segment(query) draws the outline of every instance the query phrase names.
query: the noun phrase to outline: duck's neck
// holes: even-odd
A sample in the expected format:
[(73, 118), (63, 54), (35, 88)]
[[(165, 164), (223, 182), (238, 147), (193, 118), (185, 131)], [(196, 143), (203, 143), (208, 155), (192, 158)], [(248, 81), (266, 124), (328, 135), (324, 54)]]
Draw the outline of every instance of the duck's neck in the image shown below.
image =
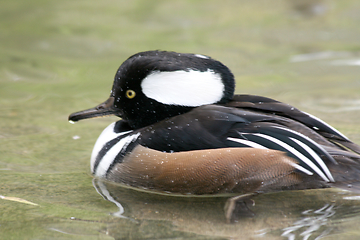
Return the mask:
[(148, 126), (150, 125), (161, 121), (175, 116), (183, 114), (192, 110), (195, 107), (173, 106), (164, 106), (162, 107), (157, 107), (149, 109), (146, 109), (146, 111), (136, 112), (137, 111), (132, 112), (131, 116), (127, 116), (123, 118), (129, 125), (132, 129), (137, 129)]

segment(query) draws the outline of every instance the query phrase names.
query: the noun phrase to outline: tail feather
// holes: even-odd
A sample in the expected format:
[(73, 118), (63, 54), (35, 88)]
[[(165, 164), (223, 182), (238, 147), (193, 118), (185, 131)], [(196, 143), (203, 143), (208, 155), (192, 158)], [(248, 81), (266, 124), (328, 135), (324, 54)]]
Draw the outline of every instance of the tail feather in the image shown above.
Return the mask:
[(360, 155), (356, 153), (341, 149), (330, 147), (323, 146), (324, 149), (339, 163), (339, 162), (345, 164), (353, 164), (354, 166), (359, 165), (360, 165)]
[(347, 139), (341, 139), (332, 135), (328, 134), (324, 134), (322, 135), (328, 139), (328, 140), (337, 145), (345, 150), (349, 150), (358, 154), (360, 154), (360, 145), (357, 144)]
[(360, 156), (356, 154), (349, 152), (343, 151), (343, 154), (336, 155), (332, 155), (339, 164), (331, 164), (329, 167), (330, 171), (333, 175), (335, 181), (332, 186), (353, 192), (360, 193)]

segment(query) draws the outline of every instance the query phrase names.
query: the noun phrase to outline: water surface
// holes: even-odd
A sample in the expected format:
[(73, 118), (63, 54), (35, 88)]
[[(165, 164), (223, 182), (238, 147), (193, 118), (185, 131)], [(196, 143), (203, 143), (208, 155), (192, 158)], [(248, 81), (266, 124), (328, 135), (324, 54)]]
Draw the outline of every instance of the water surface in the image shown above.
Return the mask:
[(207, 54), (221, 61), (232, 69), (237, 79), (237, 93), (247, 93), (268, 96), (291, 104), (328, 122), (356, 142), (360, 144), (360, 27), (360, 2), (355, 0), (337, 1), (287, 1), (283, 0), (227, 1), (109, 1), (92, 1), (16, 0), (1, 3), (0, 26), (0, 157), (0, 233), (3, 239), (314, 239), (359, 239), (360, 203), (358, 195), (336, 189), (284, 192), (255, 196), (252, 210), (256, 216), (249, 218), (243, 218), (232, 224), (226, 224), (223, 207), (227, 198), (182, 198), (149, 194), (94, 181), (89, 172), (89, 158), (95, 140), (106, 126), (117, 119), (113, 117), (88, 120), (71, 126), (66, 120), (70, 113), (97, 105), (108, 97), (116, 68), (129, 56), (140, 51), (158, 49)]

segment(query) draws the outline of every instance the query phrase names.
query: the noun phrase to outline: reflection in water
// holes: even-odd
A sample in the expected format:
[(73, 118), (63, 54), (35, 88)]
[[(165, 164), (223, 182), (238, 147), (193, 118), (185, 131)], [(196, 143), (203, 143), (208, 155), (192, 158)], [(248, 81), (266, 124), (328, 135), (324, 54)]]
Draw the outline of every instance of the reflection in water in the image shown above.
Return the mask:
[[(93, 185), (98, 193), (105, 199), (115, 204), (120, 209), (115, 213), (110, 215), (118, 217), (111, 220), (100, 232), (118, 239), (207, 239), (224, 239), (223, 237), (207, 236), (192, 230), (190, 226), (186, 228), (179, 227), (180, 224), (188, 222), (186, 214), (188, 213), (193, 214), (192, 208), (201, 210), (203, 205), (201, 201), (189, 202), (187, 198), (170, 198), (155, 194), (150, 194), (125, 188), (95, 179), (93, 179)], [(212, 215), (213, 210), (219, 210), (219, 208), (210, 209), (208, 204), (204, 209)], [(192, 214), (191, 219), (196, 218)], [(203, 223), (207, 222), (202, 220)]]
[(335, 204), (326, 204), (321, 208), (314, 211), (310, 209), (302, 212), (302, 215), (306, 215), (303, 218), (293, 223), (293, 226), (284, 228), (282, 236), (286, 237), (290, 240), (296, 239), (296, 231), (300, 231), (302, 232), (298, 235), (304, 237), (301, 239), (307, 240), (310, 236), (314, 234), (318, 234), (318, 230), (323, 226), (325, 226), (325, 230), (324, 230), (314, 239), (319, 239), (327, 235), (331, 232), (332, 228), (330, 227), (326, 227), (328, 223), (329, 218), (331, 218), (335, 213)]
[(114, 215), (112, 216), (123, 218), (127, 218), (121, 214), (125, 213), (124, 212), (124, 209), (122, 205), (113, 198), (110, 193), (107, 189), (103, 182), (93, 179), (93, 185), (96, 190), (104, 199), (109, 201), (115, 204), (119, 209), (119, 211), (111, 214)]
[(252, 239), (256, 237), (270, 239), (286, 239), (290, 240), (297, 239), (319, 239), (333, 235), (347, 230), (339, 224), (356, 224), (360, 207), (352, 201), (346, 200), (352, 197), (351, 193), (333, 190), (296, 191), (273, 194), (265, 194), (255, 197), (256, 206), (250, 209), (256, 214), (251, 218), (240, 217), (237, 222), (228, 225), (224, 216), (224, 206), (227, 198), (210, 197), (206, 198), (188, 197), (175, 197), (143, 192), (125, 188), (106, 182), (94, 179), (93, 184), (97, 192), (105, 199), (115, 204), (119, 210), (111, 215), (116, 217), (106, 224), (105, 228), (101, 231), (118, 239), (126, 239), (135, 234), (138, 239), (149, 238), (166, 238), (219, 239), (229, 238), (234, 239)]

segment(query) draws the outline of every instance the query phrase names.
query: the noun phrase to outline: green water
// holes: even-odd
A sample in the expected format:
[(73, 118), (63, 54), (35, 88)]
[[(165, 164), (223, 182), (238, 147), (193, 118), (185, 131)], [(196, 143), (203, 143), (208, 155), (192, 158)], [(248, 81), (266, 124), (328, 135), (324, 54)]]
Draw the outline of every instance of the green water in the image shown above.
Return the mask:
[[(232, 69), (237, 79), (237, 93), (248, 93), (267, 96), (289, 103), (326, 121), (341, 131), (354, 141), (360, 144), (360, 13), (360, 2), (356, 0), (336, 1), (307, 1), (303, 6), (296, 0), (214, 1), (189, 0), (185, 1), (113, 1), (109, 0), (93, 1), (14, 0), (0, 2), (0, 195), (9, 199), (0, 199), (0, 239), (241, 239), (291, 239), (292, 234), (297, 239), (314, 239), (319, 236), (329, 239), (359, 239), (360, 202), (355, 195), (334, 189), (276, 193), (255, 197), (255, 217), (226, 225), (223, 212), (224, 198), (181, 198), (161, 196), (107, 186), (112, 202), (104, 200), (94, 188), (89, 170), (89, 159), (94, 142), (100, 133), (116, 117), (88, 120), (71, 126), (66, 120), (70, 113), (92, 107), (107, 99), (116, 69), (129, 56), (140, 51), (156, 49), (207, 54), (221, 61)], [(94, 184), (100, 193), (106, 185)], [(12, 198), (24, 199), (37, 205), (17, 201)], [(116, 200), (122, 204), (120, 208), (115, 204)]]

